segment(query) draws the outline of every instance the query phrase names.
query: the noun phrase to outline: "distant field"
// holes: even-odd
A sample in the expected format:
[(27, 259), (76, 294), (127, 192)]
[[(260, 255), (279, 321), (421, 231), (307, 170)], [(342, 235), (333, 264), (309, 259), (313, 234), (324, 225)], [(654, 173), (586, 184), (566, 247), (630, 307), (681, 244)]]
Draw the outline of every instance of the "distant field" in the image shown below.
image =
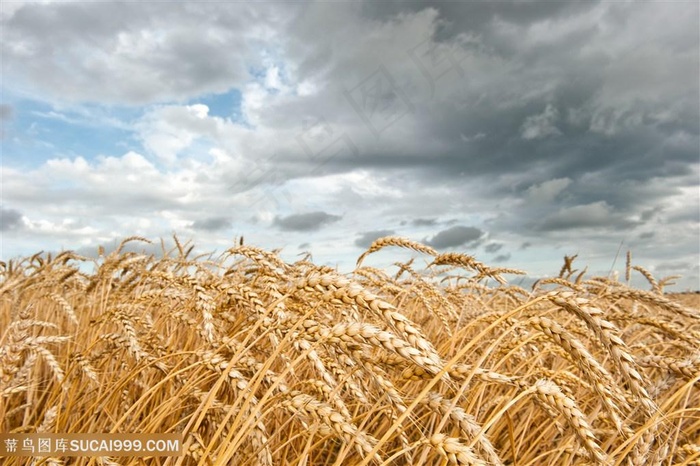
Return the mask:
[[(181, 457), (3, 458), (1, 464), (240, 465), (625, 465), (698, 465), (700, 455), (700, 294), (664, 294), (665, 281), (628, 260), (626, 274), (618, 280), (585, 275), (585, 268), (567, 257), (555, 278), (538, 281), (531, 290), (508, 284), (524, 272), (487, 265), (464, 253), (440, 254), (428, 246), (393, 236), (377, 240), (359, 259), (354, 273), (346, 275), (305, 260), (286, 264), (275, 253), (244, 245), (234, 246), (220, 257), (191, 257), (192, 246), (179, 244), (159, 258), (118, 249), (97, 259), (94, 274), (79, 265), (93, 260), (67, 252), (51, 257), (42, 255), (0, 264), (0, 433), (54, 432), (59, 433), (182, 433), (186, 453)], [(382, 255), (388, 265), (394, 248), (409, 248), (431, 264), (424, 269), (414, 268), (413, 260), (382, 270), (362, 265), (368, 254)], [(627, 287), (631, 274), (642, 274), (650, 282), (647, 290)]]

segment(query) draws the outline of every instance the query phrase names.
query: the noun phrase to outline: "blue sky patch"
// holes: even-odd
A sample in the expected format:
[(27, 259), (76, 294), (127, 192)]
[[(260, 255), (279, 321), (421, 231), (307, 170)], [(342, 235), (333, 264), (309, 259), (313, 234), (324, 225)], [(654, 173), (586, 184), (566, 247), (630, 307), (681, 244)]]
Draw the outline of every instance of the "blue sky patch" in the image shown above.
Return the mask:
[(212, 94), (206, 95), (192, 99), (187, 103), (190, 105), (200, 103), (208, 106), (209, 110), (209, 115), (224, 118), (228, 118), (234, 121), (238, 121), (242, 119), (241, 108), (241, 92), (236, 89), (232, 89), (224, 94)]
[(58, 109), (50, 104), (32, 100), (21, 100), (13, 103), (13, 116), (5, 125), (5, 139), (3, 143), (3, 153), (4, 163), (10, 166), (30, 168), (39, 166), (49, 159), (81, 156), (88, 161), (99, 155), (120, 156), (130, 150), (140, 150), (140, 144), (133, 138), (132, 121), (142, 113), (142, 109), (118, 109), (94, 106), (82, 106), (71, 109)]

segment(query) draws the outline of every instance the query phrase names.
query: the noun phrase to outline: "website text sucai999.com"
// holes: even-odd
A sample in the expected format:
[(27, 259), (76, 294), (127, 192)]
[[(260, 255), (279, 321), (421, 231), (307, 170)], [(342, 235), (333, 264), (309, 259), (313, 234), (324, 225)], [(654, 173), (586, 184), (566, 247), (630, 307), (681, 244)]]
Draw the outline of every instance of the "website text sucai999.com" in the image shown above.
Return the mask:
[(21, 456), (180, 456), (182, 452), (182, 439), (180, 434), (64, 434), (50, 433), (22, 434), (0, 434), (0, 457)]

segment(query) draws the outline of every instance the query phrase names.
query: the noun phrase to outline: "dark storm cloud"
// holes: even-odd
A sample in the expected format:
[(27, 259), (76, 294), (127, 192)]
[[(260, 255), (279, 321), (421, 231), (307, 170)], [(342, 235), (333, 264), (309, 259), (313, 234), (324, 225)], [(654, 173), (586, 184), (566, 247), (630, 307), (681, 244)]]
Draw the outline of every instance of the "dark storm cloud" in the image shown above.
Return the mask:
[(435, 248), (440, 249), (456, 247), (479, 241), (482, 237), (484, 233), (480, 228), (461, 226), (456, 226), (443, 230), (425, 242)]
[[(473, 31), (484, 34), (490, 33), (494, 20), (502, 20), (513, 24), (524, 25), (547, 19), (554, 20), (593, 8), (599, 1), (580, 0), (568, 2), (545, 2), (533, 1), (511, 2), (447, 2), (438, 0), (407, 2), (399, 0), (391, 0), (378, 2), (370, 0), (364, 0), (362, 7), (363, 14), (370, 18), (388, 21), (400, 13), (417, 12), (429, 8), (437, 10), (442, 21), (436, 38), (443, 40), (451, 38), (460, 33)], [(509, 49), (503, 45), (504, 52)]]
[[(435, 181), (465, 175), (471, 177), (516, 174), (520, 177), (519, 183), (503, 186), (500, 192), (524, 191), (533, 184), (547, 179), (570, 178), (576, 179), (586, 174), (595, 173), (600, 185), (605, 185), (609, 202), (614, 205), (624, 201), (635, 206), (648, 201), (648, 196), (630, 195), (628, 191), (619, 189), (618, 182), (625, 181), (630, 185), (661, 175), (668, 177), (689, 175), (698, 157), (698, 113), (687, 115), (696, 127), (689, 130), (681, 143), (669, 144), (674, 134), (686, 131), (680, 116), (666, 127), (640, 123), (615, 134), (592, 133), (588, 126), (577, 127), (566, 122), (559, 123), (557, 127), (562, 136), (546, 136), (542, 139), (524, 139), (520, 133), (522, 121), (547, 109), (544, 102), (534, 102), (523, 108), (497, 110), (500, 106), (495, 96), (466, 111), (444, 111), (449, 115), (445, 120), (464, 126), (451, 129), (439, 119), (425, 121), (425, 133), (443, 133), (444, 140), (458, 140), (460, 133), (469, 131), (470, 119), (478, 127), (470, 131), (483, 131), (487, 136), (479, 141), (466, 146), (454, 142), (441, 154), (431, 158), (430, 165), (424, 168), (426, 179)], [(411, 167), (422, 163), (422, 158), (396, 156), (396, 164)], [(563, 94), (560, 113), (564, 114), (571, 105)], [(673, 190), (671, 186), (663, 192), (654, 193), (661, 198)], [(698, 93), (687, 95), (687, 102), (695, 101)], [(663, 103), (653, 109), (649, 108), (649, 113), (662, 111)], [(601, 192), (597, 187), (590, 190), (589, 197)], [(581, 190), (580, 202), (586, 202), (585, 191)], [(639, 184), (635, 191), (645, 191), (645, 185)], [(530, 168), (539, 164), (541, 169), (535, 171)], [(540, 130), (544, 135), (548, 130)]]
[(360, 237), (355, 240), (354, 244), (359, 247), (365, 249), (369, 248), (373, 241), (381, 237), (393, 235), (395, 232), (392, 230), (377, 230), (375, 231), (363, 232)]
[[(650, 11), (629, 10), (623, 5), (604, 4), (605, 19), (619, 26), (619, 36), (610, 36), (611, 40), (639, 45), (610, 54), (601, 53), (579, 54), (580, 49), (606, 51), (600, 28), (584, 19), (587, 13), (601, 6), (598, 2), (576, 2), (571, 4), (539, 2), (498, 3), (480, 2), (366, 2), (362, 9), (366, 16), (388, 21), (402, 13), (433, 7), (446, 22), (437, 39), (447, 41), (459, 33), (477, 33), (481, 47), (472, 53), (487, 63), (495, 56), (508, 57), (503, 66), (480, 76), (480, 68), (469, 69), (467, 59), (462, 85), (452, 88), (451, 99), (425, 106), (416, 136), (419, 141), (437, 137), (445, 143), (443, 152), (420, 158), (421, 144), (415, 145), (416, 153), (380, 154), (366, 161), (376, 167), (390, 166), (420, 169), (425, 183), (436, 183), (460, 176), (473, 179), (515, 175), (515, 182), (494, 183), (490, 194), (525, 196), (527, 188), (547, 180), (591, 178), (568, 193), (567, 208), (604, 201), (622, 216), (638, 214), (674, 193), (674, 183), (652, 185), (645, 182), (655, 177), (690, 177), (697, 162), (700, 129), (697, 20), (686, 20), (685, 27), (667, 35), (661, 34), (655, 43), (664, 53), (652, 50), (639, 32), (658, 15)], [(525, 39), (546, 21), (553, 27), (562, 26), (562, 36), (548, 41), (544, 32), (539, 42)], [(656, 13), (697, 14), (697, 6), (678, 5)], [(568, 213), (553, 217), (545, 227), (564, 228)], [(446, 76), (435, 82), (438, 94), (452, 84)], [(664, 70), (652, 77), (646, 70)], [(648, 212), (640, 220), (651, 220)], [(529, 212), (522, 212), (523, 224)]]
[(231, 222), (228, 218), (224, 217), (212, 217), (198, 220), (192, 223), (191, 228), (198, 230), (210, 231), (216, 231), (225, 229), (230, 228)]
[(343, 217), (334, 215), (319, 211), (320, 212), (315, 212), (300, 214), (296, 214), (285, 217), (277, 217), (274, 221), (274, 225), (285, 231), (296, 231), (301, 232), (314, 231), (318, 230), (324, 226), (338, 221)]
[(22, 226), (22, 214), (18, 210), (12, 209), (0, 208), (0, 231), (8, 231), (20, 229)]

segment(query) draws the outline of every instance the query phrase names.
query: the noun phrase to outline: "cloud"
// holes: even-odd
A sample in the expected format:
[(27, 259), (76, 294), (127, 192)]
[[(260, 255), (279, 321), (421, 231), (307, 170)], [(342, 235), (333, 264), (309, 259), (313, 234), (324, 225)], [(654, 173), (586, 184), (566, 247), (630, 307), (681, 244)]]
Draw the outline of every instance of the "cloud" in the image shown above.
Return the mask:
[(435, 226), (437, 223), (437, 219), (433, 218), (417, 218), (419, 219), (415, 219), (411, 222), (413, 226)]
[(646, 222), (653, 219), (655, 216), (662, 212), (663, 208), (660, 206), (656, 206), (651, 208), (644, 210), (640, 213), (640, 219), (642, 222)]
[[(467, 224), (519, 249), (515, 259), (539, 257), (529, 262), (539, 275), (558, 270), (561, 248), (586, 248), (594, 258), (610, 254), (624, 238), (645, 265), (700, 257), (697, 243), (698, 197), (697, 147), (700, 143), (698, 5), (652, 2), (631, 3), (586, 1), (566, 2), (473, 2), (247, 3), (157, 3), (26, 2), (2, 9), (5, 105), (12, 109), (11, 136), (3, 139), (3, 203), (24, 214), (22, 238), (4, 246), (6, 254), (84, 242), (91, 244), (134, 233), (154, 237), (180, 230), (191, 231), (204, 246), (221, 247), (222, 212), (235, 212), (241, 234), (273, 249), (285, 243), (284, 221), (307, 232), (316, 257), (335, 261), (355, 254), (360, 234), (344, 231), (350, 225), (362, 225), (362, 232), (385, 231), (400, 225), (407, 235), (424, 236), (427, 227), (437, 234), (428, 240), (458, 247), (485, 243), (485, 233), (468, 242), (439, 230)], [(294, 212), (343, 212), (343, 222), (323, 217), (294, 221)], [(639, 236), (654, 231), (653, 241)]]
[[(90, 2), (59, 2), (47, 4), (28, 2), (3, 19), (4, 39), (8, 45), (3, 52), (13, 79), (20, 79), (61, 99), (133, 104), (185, 99), (205, 93), (219, 93), (244, 83), (248, 77), (246, 58), (252, 58), (245, 41), (264, 43), (274, 35), (274, 26), (281, 27), (282, 16), (266, 15), (264, 5), (254, 8), (243, 7), (213, 8), (201, 4), (195, 9), (182, 4), (167, 5)], [(202, 28), (183, 27), (186, 17), (192, 24), (207, 25)], [(84, 53), (86, 43), (95, 53)], [(265, 17), (262, 25), (253, 18)], [(232, 56), (230, 50), (238, 51)]]
[(0, 231), (8, 231), (20, 229), (23, 225), (22, 220), (23, 215), (19, 211), (12, 209), (7, 209), (3, 207), (0, 207)]
[(544, 219), (538, 227), (542, 230), (569, 230), (581, 228), (608, 227), (630, 226), (634, 223), (615, 214), (611, 206), (604, 201), (600, 201), (594, 203), (564, 208)]
[(376, 230), (362, 233), (359, 238), (356, 239), (354, 243), (359, 248), (365, 249), (369, 248), (372, 243), (377, 239), (383, 237), (393, 235), (395, 234), (394, 230)]
[(497, 255), (497, 256), (493, 258), (493, 262), (497, 263), (501, 263), (509, 261), (511, 257), (511, 255), (510, 253), (506, 253), (506, 254)]
[(527, 189), (526, 194), (529, 201), (540, 203), (547, 203), (551, 202), (572, 183), (572, 179), (568, 178), (560, 178), (547, 181), (537, 185), (534, 185)]
[(486, 136), (484, 133), (480, 132), (472, 136), (465, 136), (464, 134), (460, 134), (460, 139), (465, 142), (469, 142), (476, 141), (485, 137)]
[(500, 250), (504, 245), (501, 243), (489, 243), (491, 244), (487, 244), (484, 248), (485, 252), (490, 253), (494, 253)]
[(563, 134), (555, 125), (555, 124), (559, 116), (558, 110), (549, 103), (541, 114), (529, 116), (526, 119), (521, 128), (522, 137), (527, 140), (545, 138), (549, 136), (555, 136)]
[(319, 212), (315, 212), (300, 214), (296, 214), (285, 217), (279, 217), (275, 218), (274, 223), (277, 227), (284, 231), (294, 231), (301, 232), (316, 231), (329, 224), (339, 221), (343, 217), (329, 214), (319, 211)]
[(658, 264), (654, 269), (659, 272), (663, 273), (682, 274), (686, 274), (692, 271), (693, 267), (697, 267), (697, 264), (693, 264), (689, 262), (685, 261), (675, 261), (673, 262), (663, 262)]
[(11, 119), (13, 115), (14, 111), (12, 106), (8, 104), (0, 104), (0, 121), (6, 121)]
[(3, 123), (2, 127), (0, 127), (0, 140), (5, 139), (5, 133), (4, 122), (11, 120), (14, 114), (14, 110), (12, 106), (7, 104), (0, 104), (0, 123)]
[(461, 246), (470, 243), (476, 242), (482, 238), (484, 232), (478, 228), (462, 226), (453, 226), (438, 233), (429, 240), (425, 242), (435, 248), (440, 249), (451, 248)]
[(226, 217), (211, 217), (200, 220), (198, 220), (192, 223), (191, 228), (198, 230), (213, 231), (218, 231), (230, 228), (231, 226), (231, 221)]
[(209, 108), (201, 103), (187, 106), (178, 106), (174, 105), (157, 107), (150, 111), (137, 122), (136, 127), (140, 138), (145, 148), (162, 160), (168, 162), (174, 162), (178, 154), (189, 147), (195, 140), (203, 136), (215, 136), (217, 129), (217, 122), (222, 121), (217, 118), (208, 118)]

